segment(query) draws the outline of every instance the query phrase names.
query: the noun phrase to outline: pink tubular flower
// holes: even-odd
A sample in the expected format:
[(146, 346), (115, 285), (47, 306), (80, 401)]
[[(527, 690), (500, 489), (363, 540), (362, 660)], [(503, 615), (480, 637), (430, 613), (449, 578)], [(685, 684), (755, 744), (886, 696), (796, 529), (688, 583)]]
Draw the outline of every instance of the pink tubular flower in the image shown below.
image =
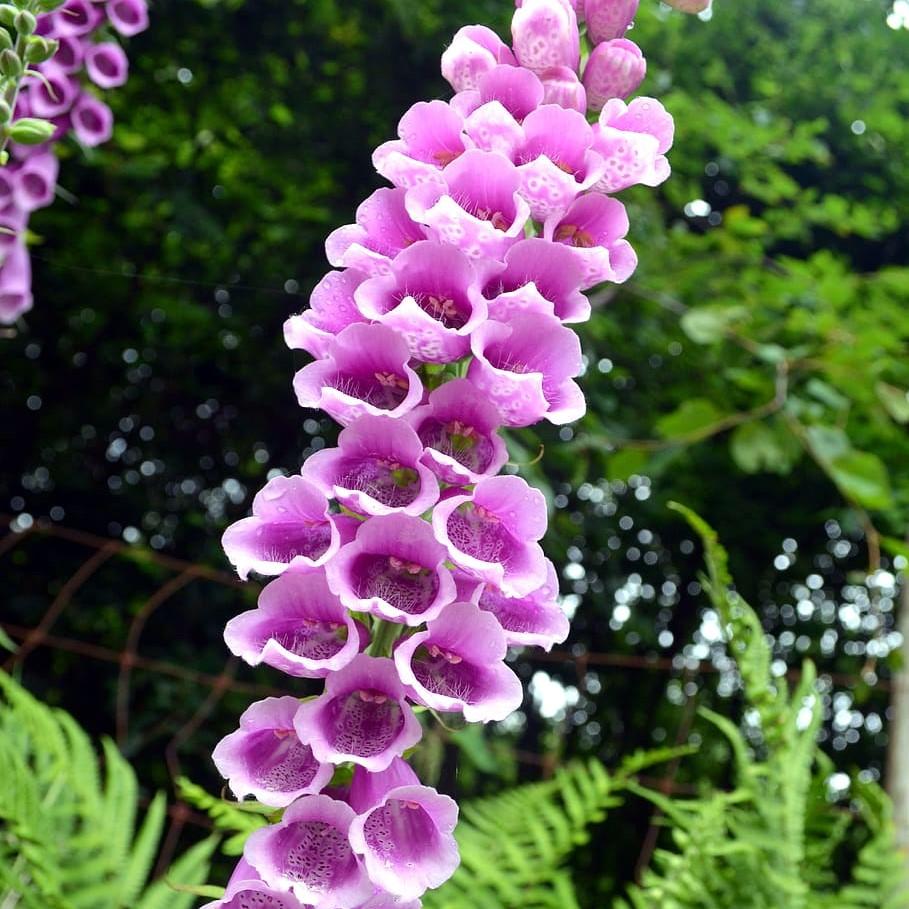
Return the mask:
[(467, 722), (488, 722), (503, 719), (519, 707), (523, 698), (523, 690), (520, 680), (504, 662), (507, 647), (505, 635), (494, 616), (481, 610), (473, 603), (459, 602), (447, 607), (440, 617), (428, 623), (426, 630), (410, 636), (397, 647), (394, 658), (398, 673), (413, 698), (428, 707), (442, 712), (462, 712)]
[(579, 194), (593, 187), (603, 177), (604, 165), (600, 157), (590, 150), (594, 140), (594, 132), (582, 114), (553, 105), (544, 105), (528, 115), (523, 124), (525, 140), (517, 155), (518, 171), (521, 181), (520, 193), (530, 206), (533, 219), (541, 221), (555, 213), (564, 212)]
[(455, 35), (451, 44), (443, 53), (441, 63), (442, 75), (457, 92), (476, 88), (479, 77), (485, 72), (499, 64), (516, 65), (516, 61), (512, 52), (491, 29), (480, 25), (462, 27)]
[(638, 10), (639, 0), (583, 0), (584, 14), (590, 41), (595, 45), (608, 40), (622, 37), (630, 26)]
[(455, 379), (445, 383), (430, 393), (428, 404), (414, 409), (408, 418), (425, 448), (421, 461), (443, 481), (455, 485), (472, 485), (487, 477), (495, 475), (507, 461), (507, 450), (503, 441), (496, 431), (501, 423), (496, 409), (478, 393), (478, 389), (466, 379)]
[(114, 29), (122, 35), (129, 37), (136, 35), (147, 28), (149, 23), (147, 5), (146, 0), (107, 0), (105, 7), (107, 15)]
[(299, 738), (311, 747), (318, 760), (335, 764), (350, 761), (372, 772), (384, 770), (394, 759), (419, 741), (422, 733), (420, 725), (406, 699), (406, 693), (392, 661), (386, 658), (375, 658), (360, 654), (351, 663), (327, 677), (323, 694), (300, 705), (293, 723)]
[(352, 324), (339, 333), (324, 359), (310, 364), (298, 371), (294, 379), (294, 388), (301, 407), (321, 408), (344, 426), (364, 415), (402, 416), (420, 403), (423, 391), (420, 379), (409, 365), (410, 354), (406, 343), (391, 328), (376, 324)]
[(3, 262), (0, 266), (0, 324), (9, 325), (15, 323), (18, 318), (32, 308), (33, 302), (31, 291), (31, 269), (30, 260), (26, 247), (20, 242), (14, 242), (4, 252)]
[(587, 109), (587, 100), (586, 89), (573, 69), (562, 66), (556, 66), (544, 70), (540, 75), (544, 89), (543, 104), (555, 104), (567, 109), (576, 110), (583, 114)]
[(564, 323), (584, 322), (589, 318), (591, 310), (589, 302), (580, 289), (584, 276), (581, 265), (570, 251), (555, 243), (536, 237), (520, 241), (505, 254), (505, 268), (490, 279), (482, 291), (489, 300), (489, 318), (499, 322), (506, 322), (523, 313), (541, 313), (554, 316)]
[(299, 741), (293, 727), (293, 719), (300, 702), (296, 698), (288, 696), (278, 698), (272, 697), (252, 704), (241, 716), (239, 729), (222, 739), (213, 751), (212, 758), (219, 772), (228, 780), (231, 791), (240, 800), (250, 795), (270, 807), (285, 807), (303, 794), (316, 794), (327, 785), (333, 775), (333, 766), (316, 761), (310, 748)]
[[(27, 83), (28, 90), (26, 97), (28, 105), (29, 115), (47, 119), (51, 119), (69, 111), (80, 93), (78, 82), (52, 60), (39, 65), (43, 80), (32, 80)], [(17, 109), (17, 117), (26, 114), (20, 114)]]
[(397, 255), (391, 266), (392, 274), (369, 279), (356, 289), (355, 298), (359, 311), (367, 318), (393, 328), (407, 343), (411, 356), (424, 362), (445, 363), (460, 359), (468, 353), (470, 333), (487, 318), (486, 302), (479, 291), (477, 276), (471, 261), (457, 248), (430, 241), (419, 241)]
[(301, 477), (274, 477), (254, 498), (251, 517), (242, 519), (229, 526), (222, 537), (222, 547), (243, 581), (252, 570), (264, 575), (278, 575), (291, 566), (312, 567), (324, 564), (337, 550), (340, 544), (338, 532), (329, 515), (329, 504), (323, 493), (313, 484)]
[(400, 252), (419, 240), (426, 239), (425, 230), (410, 219), (404, 204), (406, 190), (402, 188), (380, 188), (368, 197), (357, 209), (355, 224), (341, 227), (331, 233), (325, 243), (327, 258), (335, 267), (354, 268), (370, 276), (389, 273), (391, 260)]
[(276, 890), (260, 880), (258, 873), (242, 858), (236, 868), (221, 899), (206, 904), (200, 909), (304, 909), (301, 903), (290, 893)]
[(461, 115), (445, 102), (435, 100), (428, 102), (416, 102), (401, 119), (398, 128), (399, 139), (387, 142), (377, 148), (373, 155), (373, 163), (377, 171), (397, 187), (410, 188), (433, 178), (437, 172), (463, 153), (466, 149), (462, 131), (463, 121)]
[(546, 580), (546, 567), (542, 550), (537, 541), (544, 535), (547, 524), (546, 504), (542, 494), (517, 476), (498, 476), (482, 480), (471, 493), (449, 497), (438, 504), (433, 512), (432, 523), (436, 538), (447, 547), (451, 560), (462, 569), (501, 588), (510, 596), (524, 596), (539, 587)]
[(244, 857), (268, 885), (281, 891), (290, 891), (299, 900), (319, 909), (351, 909), (370, 897), (374, 889), (350, 846), (348, 838), (350, 826), (355, 816), (349, 805), (325, 795), (310, 795), (300, 799), (287, 808), (278, 824), (258, 829), (251, 834), (244, 849)]
[(543, 235), (546, 240), (568, 249), (582, 271), (581, 287), (587, 289), (605, 281), (621, 283), (633, 273), (637, 264), (637, 255), (624, 238), (630, 226), (624, 205), (618, 200), (594, 193), (579, 197), (562, 216), (555, 215), (545, 222)]
[(304, 571), (295, 570), (287, 572), (265, 587), (259, 596), (257, 608), (238, 615), (227, 623), (224, 633), (225, 642), (231, 652), (253, 666), (263, 663), (295, 677), (321, 678), (351, 662), (365, 643), (366, 630), (349, 615), (339, 599), (329, 588), (322, 570)]
[(351, 788), (351, 803), (357, 814), (350, 827), (349, 838), (353, 851), (362, 857), (368, 877), (376, 886), (401, 899), (416, 899), (429, 889), (438, 887), (452, 876), (459, 863), (458, 847), (452, 832), (457, 822), (458, 808), (454, 800), (420, 783), (416, 775), (404, 761), (397, 757), (386, 771), (370, 775), (357, 766), (354, 770)]
[(88, 147), (94, 147), (109, 140), (113, 131), (113, 115), (109, 107), (103, 102), (87, 93), (82, 93), (74, 104), (70, 113), (73, 131), (79, 142)]
[(64, 73), (72, 75), (77, 73), (82, 69), (86, 47), (80, 37), (62, 35), (57, 38), (59, 44), (58, 49), (53, 58), (54, 63), (58, 65)]
[(577, 335), (554, 318), (537, 312), (517, 316), (507, 323), (487, 322), (476, 330), (471, 341), (474, 358), (470, 364), (467, 376), (496, 406), (506, 426), (528, 426), (544, 418), (557, 425), (574, 421), (583, 416), (586, 406), (582, 392), (570, 378), (579, 374), (582, 367), (581, 350)]
[(562, 643), (567, 637), (569, 630), (569, 621), (557, 601), (559, 590), (557, 574), (551, 562), (546, 559), (546, 581), (537, 589), (522, 597), (509, 597), (494, 585), (482, 582), (465, 574), (459, 574), (456, 578), (459, 599), (466, 599), (477, 604), (479, 608), (494, 615), (502, 629), (508, 646), (540, 646), (548, 652), (555, 643)]
[(435, 538), (428, 522), (406, 515), (388, 515), (372, 518), (361, 524), (354, 542), (344, 546), (330, 563), (327, 573), (328, 583), (346, 608), (359, 612), (367, 612), (389, 621), (414, 626), (435, 618), (455, 597), (455, 587), (451, 572), (444, 566), (448, 551)]
[(396, 512), (417, 516), (433, 506), (439, 497), (439, 486), (434, 474), (420, 462), (423, 446), (418, 436), (406, 421), (384, 416), (365, 415), (339, 434), (337, 448), (321, 450), (310, 456), (303, 466), (303, 475), (327, 495), (331, 495), (342, 505), (361, 514), (380, 515)]
[(366, 321), (354, 302), (354, 291), (366, 278), (365, 274), (353, 268), (342, 271), (332, 271), (325, 275), (314, 288), (310, 298), (310, 308), (302, 313), (289, 317), (284, 324), (284, 336), (286, 345), (292, 349), (302, 349), (318, 358), (327, 356), (337, 335), (350, 324)]
[(105, 89), (119, 86), (127, 82), (129, 66), (128, 60), (124, 51), (119, 45), (112, 42), (103, 42), (89, 46), (85, 53), (85, 67), (90, 79), (98, 86)]
[(59, 167), (59, 162), (56, 156), (50, 152), (42, 152), (29, 157), (16, 172), (12, 195), (14, 204), (21, 210), (28, 212), (45, 207), (53, 202)]
[(637, 89), (646, 75), (646, 62), (640, 49), (634, 42), (623, 38), (617, 38), (599, 44), (592, 52), (584, 70), (583, 83), (586, 90), (589, 110), (598, 113), (611, 98), (625, 98)]
[(104, 17), (103, 11), (95, 4), (87, 0), (67, 0), (64, 4), (52, 14), (52, 30), (56, 36), (82, 37), (87, 35), (98, 28)]
[(571, 5), (557, 0), (524, 0), (522, 6), (514, 12), (511, 26), (514, 53), (520, 65), (539, 74), (551, 66), (564, 66), (577, 71), (579, 60), (579, 36), (576, 15)]
[(595, 129), (596, 137), (594, 148), (604, 159), (606, 166), (605, 175), (594, 188), (600, 192), (612, 193), (636, 184), (655, 186), (665, 181), (671, 171), (665, 154), (672, 145), (674, 129), (673, 120), (660, 102), (652, 98), (641, 97), (635, 99), (628, 105), (618, 99), (610, 99), (604, 106)]
[(520, 176), (512, 163), (500, 155), (472, 148), (446, 167), (438, 180), (409, 190), (405, 202), (408, 212), (414, 221), (425, 225), (433, 237), (442, 243), (449, 243), (476, 260), (484, 256), (498, 258), (522, 236), (530, 215), (529, 206), (519, 194)]

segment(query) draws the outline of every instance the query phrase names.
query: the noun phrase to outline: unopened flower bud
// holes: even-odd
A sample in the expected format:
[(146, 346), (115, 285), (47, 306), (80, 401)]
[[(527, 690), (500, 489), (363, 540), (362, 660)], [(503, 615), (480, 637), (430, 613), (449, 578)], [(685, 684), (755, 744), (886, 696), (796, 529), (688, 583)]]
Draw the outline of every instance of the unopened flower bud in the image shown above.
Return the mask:
[(9, 32), (4, 28), (0, 28), (0, 50), (8, 49), (13, 47), (13, 41)]
[(0, 124), (5, 124), (9, 122), (12, 112), (9, 104), (4, 100), (0, 99)]
[(585, 89), (575, 72), (567, 67), (550, 67), (539, 75), (544, 87), (543, 104), (555, 104), (567, 109), (573, 109), (585, 114), (587, 107), (587, 102)]
[(643, 80), (646, 73), (646, 62), (639, 47), (630, 40), (619, 38), (597, 44), (591, 54), (583, 73), (583, 83), (587, 93), (588, 110), (599, 112), (610, 98), (625, 98), (637, 88)]
[(636, 15), (640, 0), (585, 0), (584, 5), (585, 18), (587, 25), (588, 35), (592, 44), (598, 44), (603, 41), (622, 37), (625, 33)]
[(59, 48), (59, 41), (34, 35), (29, 38), (25, 53), (25, 59), (27, 63), (42, 63), (47, 61), (52, 58)]
[(516, 10), (512, 20), (513, 50), (520, 64), (538, 74), (552, 66), (563, 66), (576, 70), (579, 63), (579, 35), (576, 15), (571, 7), (560, 0), (524, 0), (522, 6)]
[(13, 25), (15, 18), (19, 11), (16, 7), (9, 4), (0, 4), (0, 24), (8, 27)]
[(8, 48), (0, 52), (0, 74), (9, 78), (17, 78), (23, 71), (23, 65), (18, 55), (12, 50)]
[(14, 26), (19, 34), (27, 36), (33, 34), (37, 25), (36, 17), (32, 13), (27, 10), (20, 10), (16, 15), (14, 19)]
[(28, 117), (16, 121), (9, 129), (8, 134), (10, 139), (17, 143), (27, 145), (37, 145), (49, 140), (55, 132), (55, 125), (49, 121)]

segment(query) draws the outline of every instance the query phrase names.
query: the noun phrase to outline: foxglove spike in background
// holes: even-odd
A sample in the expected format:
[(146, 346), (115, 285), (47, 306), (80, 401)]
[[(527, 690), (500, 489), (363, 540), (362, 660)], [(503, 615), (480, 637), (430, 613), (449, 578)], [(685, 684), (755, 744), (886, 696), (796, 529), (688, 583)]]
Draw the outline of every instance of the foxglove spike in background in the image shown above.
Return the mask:
[[(28, 41), (45, 43), (41, 57), (26, 56), (27, 61), (38, 60), (20, 77), (10, 129), (9, 162), (0, 167), (0, 223), (15, 234), (16, 243), (0, 245), (0, 325), (13, 324), (32, 307), (31, 272), (25, 238), (30, 213), (53, 202), (58, 167), (53, 145), (70, 134), (83, 146), (90, 149), (110, 140), (113, 130), (113, 113), (95, 92), (120, 87), (128, 78), (128, 59), (122, 47), (113, 41), (95, 39), (108, 37), (111, 29), (128, 38), (148, 28), (148, 12), (145, 0), (67, 0), (55, 9), (36, 15), (35, 33)], [(48, 134), (27, 140), (22, 129), (15, 128), (26, 117), (46, 121)], [(13, 186), (12, 194), (5, 192), (7, 186)]]
[[(634, 184), (655, 185), (667, 178), (673, 121), (654, 98), (626, 100), (647, 72), (642, 53), (623, 36), (637, 10), (637, 0), (518, 0), (512, 26), (513, 48), (483, 25), (462, 27), (442, 56), (442, 72), (456, 93), (449, 101), (416, 102), (400, 119), (397, 136), (376, 148), (372, 163), (393, 186), (376, 190), (325, 243), (332, 270), (314, 287), (307, 310), (286, 320), (286, 344), (313, 357), (293, 378), (299, 405), (322, 410), (342, 425), (336, 446), (312, 454), (296, 477), (275, 476), (255, 498), (251, 514), (224, 532), (224, 549), (240, 574), (281, 575), (264, 588), (257, 607), (229, 621), (224, 636), (231, 650), (253, 666), (263, 662), (293, 676), (325, 679), (322, 693), (307, 699), (269, 699), (251, 707), (216, 749), (215, 761), (236, 795), (252, 794), (268, 805), (288, 805), (280, 821), (253, 833), (221, 905), (227, 909), (259, 904), (285, 908), (288, 897), (318, 909), (418, 909), (423, 892), (442, 885), (458, 866), (455, 801), (423, 784), (405, 761), (434, 713), (459, 712), (467, 722), (501, 722), (522, 704), (523, 686), (507, 662), (509, 647), (551, 647), (569, 635), (555, 568), (539, 545), (547, 526), (546, 499), (507, 465), (506, 431), (546, 420), (559, 425), (581, 418), (587, 405), (577, 380), (586, 365), (574, 326), (591, 316), (586, 290), (605, 281), (624, 282), (636, 267), (625, 206), (611, 194)], [(579, 18), (584, 16), (593, 49), (581, 80)]]

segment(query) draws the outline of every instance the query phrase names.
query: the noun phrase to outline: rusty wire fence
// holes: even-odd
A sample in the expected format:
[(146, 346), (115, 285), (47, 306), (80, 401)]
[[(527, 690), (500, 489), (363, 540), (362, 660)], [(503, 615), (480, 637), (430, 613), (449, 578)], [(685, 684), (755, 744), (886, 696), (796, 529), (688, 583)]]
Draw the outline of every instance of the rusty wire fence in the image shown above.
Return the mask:
[[(288, 678), (260, 666), (253, 672), (219, 644), (225, 619), (253, 606), (259, 587), (230, 573), (131, 544), (39, 520), (21, 532), (10, 530), (12, 516), (0, 514), (0, 526), (7, 530), (0, 540), (0, 578), (17, 578), (27, 577), (30, 565), (45, 567), (50, 546), (56, 560), (62, 547), (69, 548), (71, 569), (65, 578), (48, 581), (47, 572), (35, 578), (27, 609), (28, 621), (12, 616), (5, 604), (0, 615), (0, 628), (18, 645), (2, 664), (5, 671), (23, 670), (44, 654), (44, 663), (35, 670), (42, 678), (50, 674), (74, 693), (81, 689), (85, 659), (108, 668), (108, 683), (103, 691), (90, 695), (91, 732), (111, 734), (129, 759), (151, 746), (170, 786), (169, 821), (157, 868), (168, 866), (186, 827), (209, 828), (210, 821), (174, 796), (174, 781), (184, 773), (184, 754), (190, 744), (207, 755), (224, 730), (207, 730), (206, 723), (219, 706), (228, 708), (236, 717), (251, 699), (301, 693)], [(658, 656), (589, 651), (579, 649), (531, 650), (521, 656), (527, 664), (571, 666), (580, 686), (589, 669), (671, 674), (685, 682), (717, 670), (710, 662), (693, 664)], [(516, 750), (513, 756), (538, 776), (550, 776), (558, 766), (557, 754)], [(663, 775), (641, 781), (668, 794), (693, 792), (693, 788), (678, 780), (679, 760), (665, 766)], [(653, 811), (637, 864), (638, 874), (648, 865), (660, 832), (659, 812)], [(682, 706), (674, 738), (676, 744), (687, 742), (698, 705), (697, 693)], [(150, 678), (173, 680), (177, 693), (170, 703), (148, 702)], [(129, 602), (112, 637), (89, 620), (96, 610), (103, 624), (110, 616), (111, 600)], [(221, 664), (200, 666), (193, 657), (194, 635), (200, 651), (221, 653)], [(122, 578), (124, 565), (137, 571), (135, 588)], [(837, 684), (852, 685), (858, 677), (846, 675), (830, 677)], [(115, 566), (120, 569), (99, 591), (98, 582)], [(179, 652), (169, 657), (167, 641), (181, 641)], [(875, 687), (889, 691), (889, 681), (881, 678)], [(144, 729), (136, 730), (136, 714), (143, 716)], [(85, 708), (73, 713), (85, 725)], [(56, 656), (68, 656), (61, 668)], [(196, 607), (186, 605), (190, 592)], [(19, 573), (9, 569), (19, 560)], [(237, 703), (223, 705), (232, 696)], [(67, 621), (80, 615), (82, 622)]]

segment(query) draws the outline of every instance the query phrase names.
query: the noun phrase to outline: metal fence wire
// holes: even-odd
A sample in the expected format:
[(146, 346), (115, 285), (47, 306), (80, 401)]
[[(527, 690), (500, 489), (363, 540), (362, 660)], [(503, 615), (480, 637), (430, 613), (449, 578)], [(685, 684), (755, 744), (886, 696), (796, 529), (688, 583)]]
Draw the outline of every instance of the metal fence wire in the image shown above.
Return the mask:
[[(9, 565), (25, 547), (53, 547), (70, 546), (74, 551), (73, 569), (65, 579), (39, 578), (29, 604), (29, 625), (0, 614), (0, 628), (18, 645), (2, 664), (5, 671), (19, 670), (42, 653), (63, 654), (108, 665), (116, 674), (112, 703), (91, 703), (92, 726), (113, 736), (128, 758), (135, 751), (136, 713), (161, 715), (144, 733), (146, 740), (164, 738), (163, 758), (170, 784), (169, 825), (158, 862), (158, 870), (168, 866), (186, 827), (210, 828), (208, 819), (174, 796), (174, 782), (182, 772), (181, 760), (189, 743), (203, 731), (207, 720), (226, 697), (236, 694), (242, 702), (264, 697), (301, 693), (281, 684), (281, 674), (251, 670), (217, 644), (226, 618), (252, 605), (260, 587), (224, 571), (164, 554), (142, 545), (125, 543), (38, 519), (26, 530), (9, 530), (14, 516), (0, 514), (0, 527), (8, 528), (0, 540), (0, 576), (8, 581), (15, 573)], [(69, 613), (85, 616), (99, 608), (99, 600), (87, 592), (90, 584), (109, 567), (127, 562), (143, 567), (142, 590), (130, 590), (132, 606), (127, 617), (119, 625), (118, 640), (100, 643), (101, 634), (67, 632), (63, 626)], [(168, 658), (148, 653), (149, 626), (154, 622), (171, 633), (185, 627), (180, 595), (195, 587), (197, 601), (222, 601), (226, 613), (213, 608), (204, 625), (208, 652), (224, 653), (223, 663), (207, 672), (190, 659)], [(534, 649), (521, 655), (526, 663), (571, 665), (580, 685), (590, 668), (673, 674), (686, 682), (698, 675), (717, 671), (710, 662), (680, 668), (677, 661), (643, 655), (558, 649), (548, 653)], [(142, 677), (167, 678), (195, 690), (195, 697), (175, 698), (176, 703), (149, 704), (142, 693)], [(556, 755), (517, 750), (514, 757), (543, 777), (551, 775), (559, 764)], [(665, 793), (690, 791), (690, 787), (677, 780), (678, 760), (667, 765), (664, 776), (643, 781)], [(637, 865), (639, 873), (648, 864), (660, 830), (658, 814), (653, 814)], [(697, 696), (689, 697), (681, 713), (675, 737), (677, 745), (688, 738), (697, 703)], [(847, 685), (859, 680), (845, 675), (833, 681)], [(40, 565), (47, 564), (40, 548), (33, 556)], [(889, 689), (889, 682), (881, 679), (876, 687)], [(68, 686), (71, 669), (63, 675)]]

